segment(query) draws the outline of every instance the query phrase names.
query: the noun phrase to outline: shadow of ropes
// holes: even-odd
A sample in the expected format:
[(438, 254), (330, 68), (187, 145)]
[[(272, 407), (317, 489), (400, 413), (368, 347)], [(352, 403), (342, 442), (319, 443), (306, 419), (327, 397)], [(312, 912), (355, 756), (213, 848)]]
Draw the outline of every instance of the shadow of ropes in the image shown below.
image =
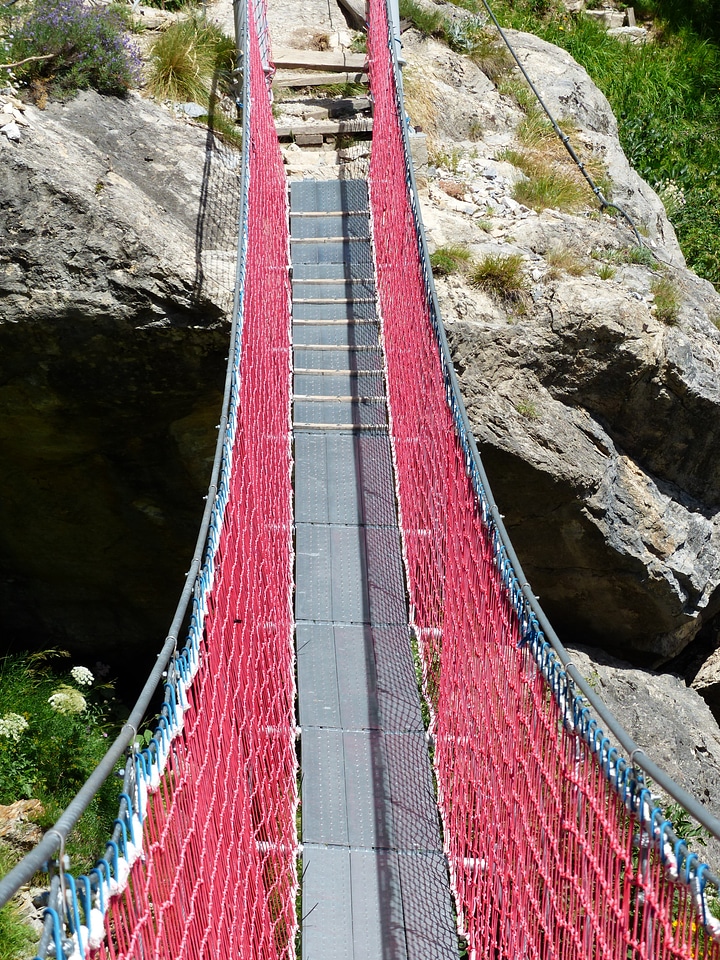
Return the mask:
[(230, 85), (229, 73), (218, 61), (213, 74), (208, 104), (206, 145), (195, 237), (195, 270), (194, 297), (196, 302), (212, 300), (229, 316), (232, 308), (236, 270), (241, 170), (241, 127), (235, 125), (235, 99), (222, 90)]

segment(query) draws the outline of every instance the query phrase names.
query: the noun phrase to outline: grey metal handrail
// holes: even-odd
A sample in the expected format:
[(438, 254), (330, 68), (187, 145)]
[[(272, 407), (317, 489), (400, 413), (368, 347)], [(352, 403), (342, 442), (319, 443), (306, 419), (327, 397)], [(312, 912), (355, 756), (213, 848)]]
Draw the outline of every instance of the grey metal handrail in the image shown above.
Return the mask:
[[(443, 368), (453, 399), (452, 407), (458, 432), (467, 447), (481, 485), (478, 495), (486, 501), (492, 520), (523, 596), (543, 634), (557, 656), (566, 674), (631, 760), (632, 766), (640, 768), (653, 782), (678, 803), (713, 837), (720, 839), (720, 820), (714, 816), (694, 797), (678, 784), (641, 749), (575, 667), (567, 650), (558, 637), (540, 604), (531, 589), (503, 522), (502, 516), (495, 501), (466, 410), (442, 320), (430, 263), (430, 257), (421, 212), (416, 180), (412, 162), (407, 124), (403, 120), (405, 114), (401, 72), (391, 35), (389, 40), (399, 101), (398, 108), (406, 158), (406, 168), (411, 200), (434, 328), (440, 351)], [(720, 889), (720, 878), (706, 870), (704, 878)]]

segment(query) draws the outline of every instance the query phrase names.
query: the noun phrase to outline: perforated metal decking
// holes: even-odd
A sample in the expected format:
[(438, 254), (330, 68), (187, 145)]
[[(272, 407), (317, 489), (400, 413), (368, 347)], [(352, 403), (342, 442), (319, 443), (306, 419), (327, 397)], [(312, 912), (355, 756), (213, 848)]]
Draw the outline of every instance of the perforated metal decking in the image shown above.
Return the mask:
[(310, 960), (457, 960), (457, 948), (448, 881), (411, 653), (396, 508), (371, 251), (367, 188), (363, 181), (301, 182), (291, 185), (291, 236), (293, 283), (297, 651), (302, 760), (302, 957)]

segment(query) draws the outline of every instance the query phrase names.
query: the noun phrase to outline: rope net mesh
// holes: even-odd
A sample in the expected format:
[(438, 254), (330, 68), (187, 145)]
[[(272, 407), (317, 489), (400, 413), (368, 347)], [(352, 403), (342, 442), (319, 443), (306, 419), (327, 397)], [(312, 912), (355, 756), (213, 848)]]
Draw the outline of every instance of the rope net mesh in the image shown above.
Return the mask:
[(719, 957), (720, 950), (699, 919), (693, 886), (669, 880), (653, 831), (611, 781), (586, 740), (571, 730), (537, 662), (508, 583), (496, 530), (473, 484), (471, 456), (457, 429), (457, 402), (441, 358), (428, 267), (424, 259), (402, 125), (404, 119), (391, 49), (385, 0), (370, 0), (368, 45), (375, 128), (369, 178), (379, 295), (385, 342), (391, 422), (408, 587), (435, 744), (435, 765), (446, 847), (460, 924), (471, 958), (612, 960)]
[(225, 510), (214, 553), (214, 581), (207, 599), (199, 670), (188, 692), (182, 732), (171, 742), (165, 774), (146, 803), (143, 856), (134, 861), (124, 892), (112, 897), (106, 916), (107, 937), (98, 954), (104, 958), (196, 958), (237, 957), (276, 960), (294, 955), (296, 871), (296, 779), (292, 605), (292, 532), (290, 426), (290, 300), (286, 184), (263, 69), (257, 26), (249, 17), (251, 101), (247, 252), (241, 327), (242, 376), (235, 383), (236, 422)]

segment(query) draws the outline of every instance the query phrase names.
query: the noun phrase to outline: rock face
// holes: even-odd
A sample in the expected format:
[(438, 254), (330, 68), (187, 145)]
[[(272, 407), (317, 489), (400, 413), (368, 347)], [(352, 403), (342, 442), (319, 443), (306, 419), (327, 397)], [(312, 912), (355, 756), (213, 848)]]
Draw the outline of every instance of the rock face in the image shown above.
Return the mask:
[[(610, 657), (600, 650), (579, 646), (570, 649), (573, 663), (640, 748), (678, 784), (697, 799), (715, 817), (720, 816), (720, 734), (707, 705), (697, 693), (688, 689), (679, 677), (647, 670), (635, 669), (627, 662)], [(693, 844), (701, 859), (708, 858), (714, 866), (720, 856), (720, 842), (713, 840), (705, 847)], [(667, 810), (673, 802), (654, 785), (650, 788), (660, 796), (661, 805)]]
[[(432, 148), (423, 209), (431, 250), (460, 242), (476, 262), (517, 256), (523, 288), (507, 296), (475, 287), (464, 272), (436, 279), (441, 309), (471, 419), (496, 498), (527, 575), (555, 627), (566, 641), (590, 642), (639, 663), (657, 665), (675, 656), (716, 613), (720, 604), (720, 472), (715, 452), (720, 441), (720, 331), (720, 298), (709, 284), (688, 271), (659, 197), (630, 169), (617, 139), (617, 126), (606, 100), (570, 56), (533, 36), (509, 32), (520, 58), (556, 117), (569, 121), (572, 141), (585, 162), (605, 170), (612, 202), (621, 205), (645, 235), (643, 250), (622, 216), (599, 215), (590, 190), (584, 213), (524, 205), (513, 197), (515, 185), (533, 180), (516, 157), (528, 148), (522, 132), (523, 113), (470, 61), (410, 31), (405, 36), (410, 117), (421, 88), (420, 110), (429, 101), (438, 107), (422, 120)], [(547, 162), (564, 171), (556, 151)], [(550, 148), (534, 143), (534, 156)]]
[(5, 646), (61, 645), (101, 659), (144, 675), (137, 656), (154, 657), (170, 622), (201, 516), (216, 439), (228, 338), (228, 308), (233, 289), (238, 169), (238, 155), (218, 145), (207, 130), (179, 123), (161, 108), (135, 96), (123, 101), (86, 93), (67, 103), (24, 112), (29, 122), (18, 144), (0, 138), (0, 419), (0, 605)]

